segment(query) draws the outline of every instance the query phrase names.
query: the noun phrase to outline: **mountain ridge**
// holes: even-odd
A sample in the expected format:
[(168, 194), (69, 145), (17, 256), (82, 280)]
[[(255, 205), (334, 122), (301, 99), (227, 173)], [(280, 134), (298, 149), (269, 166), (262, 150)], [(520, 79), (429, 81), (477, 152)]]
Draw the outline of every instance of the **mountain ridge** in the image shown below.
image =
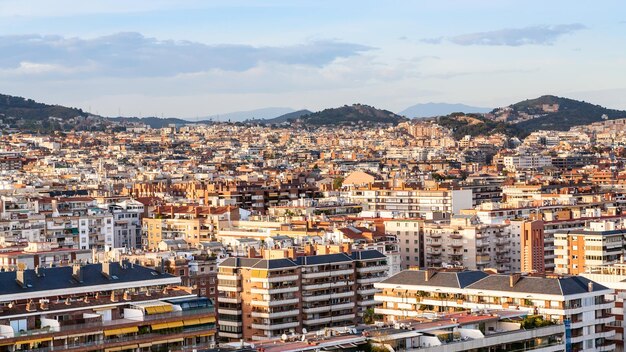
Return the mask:
[(520, 129), (529, 132), (541, 129), (566, 131), (574, 126), (585, 125), (607, 119), (611, 119), (626, 118), (626, 111), (606, 108), (599, 105), (577, 100), (551, 95), (544, 95), (537, 98), (524, 100), (501, 108), (496, 108), (490, 112), (494, 119), (516, 125)]

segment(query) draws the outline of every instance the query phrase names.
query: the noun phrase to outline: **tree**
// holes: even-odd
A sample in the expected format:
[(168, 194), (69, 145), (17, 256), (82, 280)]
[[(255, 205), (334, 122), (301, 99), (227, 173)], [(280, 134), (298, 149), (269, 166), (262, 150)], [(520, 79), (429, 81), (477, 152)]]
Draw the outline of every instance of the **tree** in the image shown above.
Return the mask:
[(364, 323), (367, 324), (372, 324), (375, 322), (376, 316), (374, 309), (375, 308), (369, 308), (364, 312), (363, 319)]
[(343, 177), (337, 177), (333, 179), (333, 189), (340, 189), (342, 186), (344, 179)]

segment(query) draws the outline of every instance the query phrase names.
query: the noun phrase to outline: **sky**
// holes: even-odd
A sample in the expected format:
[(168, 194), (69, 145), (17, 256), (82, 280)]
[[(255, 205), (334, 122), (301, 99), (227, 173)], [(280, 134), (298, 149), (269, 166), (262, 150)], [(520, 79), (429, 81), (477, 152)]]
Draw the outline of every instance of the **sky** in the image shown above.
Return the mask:
[(225, 1), (101, 0), (0, 0), (0, 93), (27, 97), (38, 101), (76, 107), (105, 116), (173, 116), (194, 119), (223, 113), (273, 107), (316, 110), (356, 103), (367, 104), (397, 112), (415, 104), (430, 102), (462, 103), (483, 107), (498, 107), (548, 94), (579, 99), (613, 108), (626, 109), (626, 1), (515, 1), (459, 0), (417, 1), (229, 0)]

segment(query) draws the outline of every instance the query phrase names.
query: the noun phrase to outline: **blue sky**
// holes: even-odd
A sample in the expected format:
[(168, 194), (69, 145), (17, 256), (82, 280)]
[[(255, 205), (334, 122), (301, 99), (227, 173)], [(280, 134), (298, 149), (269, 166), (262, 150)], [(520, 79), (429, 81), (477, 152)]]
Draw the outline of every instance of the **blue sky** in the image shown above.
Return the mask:
[(193, 117), (275, 106), (315, 110), (359, 102), (399, 112), (414, 103), (445, 102), (495, 107), (546, 94), (557, 94), (626, 110), (626, 4), (622, 1), (326, 1), (163, 1), (159, 0), (107, 1), (67, 1), (0, 0), (0, 92), (48, 102), (80, 107), (104, 115), (140, 115)]

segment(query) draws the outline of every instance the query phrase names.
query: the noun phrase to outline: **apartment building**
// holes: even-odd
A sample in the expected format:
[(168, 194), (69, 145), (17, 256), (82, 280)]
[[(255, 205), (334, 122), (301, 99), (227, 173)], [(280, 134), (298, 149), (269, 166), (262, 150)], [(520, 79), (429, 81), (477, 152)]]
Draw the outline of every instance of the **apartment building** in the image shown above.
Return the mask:
[(70, 352), (91, 351), (140, 351), (197, 349), (214, 347), (215, 319), (213, 304), (207, 299), (199, 297), (179, 288), (180, 278), (158, 271), (127, 262), (122, 262), (47, 268), (38, 267), (34, 270), (20, 270), (0, 273), (0, 351), (44, 351), (61, 350)]
[(385, 232), (396, 236), (401, 262), (402, 269), (406, 269), (413, 266), (424, 266), (424, 238), (423, 233), (424, 219), (392, 219), (384, 221)]
[(533, 154), (521, 154), (523, 155), (505, 156), (503, 158), (503, 162), (506, 169), (513, 171), (519, 170), (540, 169), (552, 165), (552, 159), (549, 155)]
[(623, 351), (625, 346), (626, 338), (624, 331), (624, 318), (626, 312), (624, 303), (626, 299), (626, 265), (623, 261), (614, 264), (595, 266), (591, 265), (587, 265), (585, 269), (580, 275), (590, 280), (597, 282), (614, 290), (612, 294), (606, 297), (615, 301), (615, 305), (610, 312), (615, 318), (614, 322), (608, 324), (608, 328), (615, 331), (615, 335), (613, 339), (616, 342), (618, 351)]
[(488, 268), (497, 270), (501, 272), (511, 272), (516, 266), (512, 265), (511, 250), (511, 235), (509, 225), (482, 224), (475, 215), (456, 215), (448, 222), (424, 222), (424, 267), (459, 267), (482, 270)]
[(69, 248), (59, 248), (56, 243), (48, 242), (30, 242), (24, 247), (11, 247), (3, 249), (0, 253), (0, 269), (8, 271), (20, 269), (34, 269), (39, 266), (44, 267), (62, 266), (67, 265), (73, 262), (81, 262), (86, 263), (92, 260), (93, 255), (91, 250), (85, 250)]
[(314, 331), (327, 327), (352, 325), (358, 322), (365, 311), (376, 304), (374, 300), (374, 283), (384, 280), (388, 268), (385, 255), (377, 251), (370, 250), (359, 252), (301, 256), (293, 258), (260, 259), (256, 258), (228, 258), (218, 266), (218, 291), (219, 333), (221, 338), (232, 340), (260, 340), (277, 337), (291, 332)]
[(370, 217), (407, 218), (441, 219), (448, 218), (453, 214), (459, 214), (462, 209), (472, 208), (472, 191), (468, 189), (423, 189), (416, 187), (403, 186), (399, 187), (392, 187), (384, 185), (370, 185), (366, 187), (360, 187), (349, 190), (346, 195), (350, 201), (363, 204), (362, 216)]
[(121, 248), (138, 249), (142, 248), (142, 217), (145, 210), (143, 204), (135, 200), (127, 200), (114, 204), (108, 206), (108, 207), (114, 218), (114, 229), (113, 246), (116, 248)]
[(568, 350), (603, 351), (615, 351), (615, 331), (609, 328), (609, 324), (613, 324), (616, 318), (610, 313), (616, 302), (606, 299), (614, 290), (583, 277), (535, 277), (516, 274), (504, 275), (500, 274), (490, 275), (481, 271), (438, 272), (433, 270), (407, 270), (374, 285), (383, 291), (374, 297), (380, 304), (375, 310), (377, 314), (382, 314), (387, 321), (397, 321), (414, 317), (431, 316), (456, 310), (472, 310), (507, 309), (523, 311), (566, 326)]
[(546, 270), (545, 266), (546, 262), (546, 250), (545, 241), (544, 222), (540, 220), (531, 221), (525, 220), (520, 220), (516, 221), (511, 221), (511, 232), (516, 233), (519, 237), (519, 246), (520, 272), (544, 274)]
[(577, 275), (586, 271), (586, 266), (599, 266), (617, 263), (623, 261), (624, 257), (626, 240), (625, 236), (626, 230), (612, 221), (591, 221), (586, 229), (578, 230), (564, 230), (558, 231), (554, 234), (555, 252), (555, 273)]
[(527, 312), (514, 310), (481, 310), (483, 311), (453, 313), (425, 319), (407, 319), (391, 324), (380, 324), (363, 332), (373, 346), (381, 348), (389, 347), (396, 351), (458, 352), (465, 351), (510, 351), (565, 352), (568, 347), (565, 337), (566, 330), (565, 325), (541, 320), (543, 324), (527, 324), (530, 320)]
[(159, 243), (164, 240), (183, 240), (193, 247), (197, 247), (200, 242), (208, 242), (219, 227), (220, 222), (228, 222), (239, 219), (239, 209), (234, 207), (212, 207), (192, 205), (190, 206), (181, 206), (170, 205), (166, 206), (160, 206), (155, 209), (150, 218), (143, 218), (142, 223), (143, 232), (145, 235), (143, 239), (145, 247), (150, 250), (154, 250), (158, 248)]

